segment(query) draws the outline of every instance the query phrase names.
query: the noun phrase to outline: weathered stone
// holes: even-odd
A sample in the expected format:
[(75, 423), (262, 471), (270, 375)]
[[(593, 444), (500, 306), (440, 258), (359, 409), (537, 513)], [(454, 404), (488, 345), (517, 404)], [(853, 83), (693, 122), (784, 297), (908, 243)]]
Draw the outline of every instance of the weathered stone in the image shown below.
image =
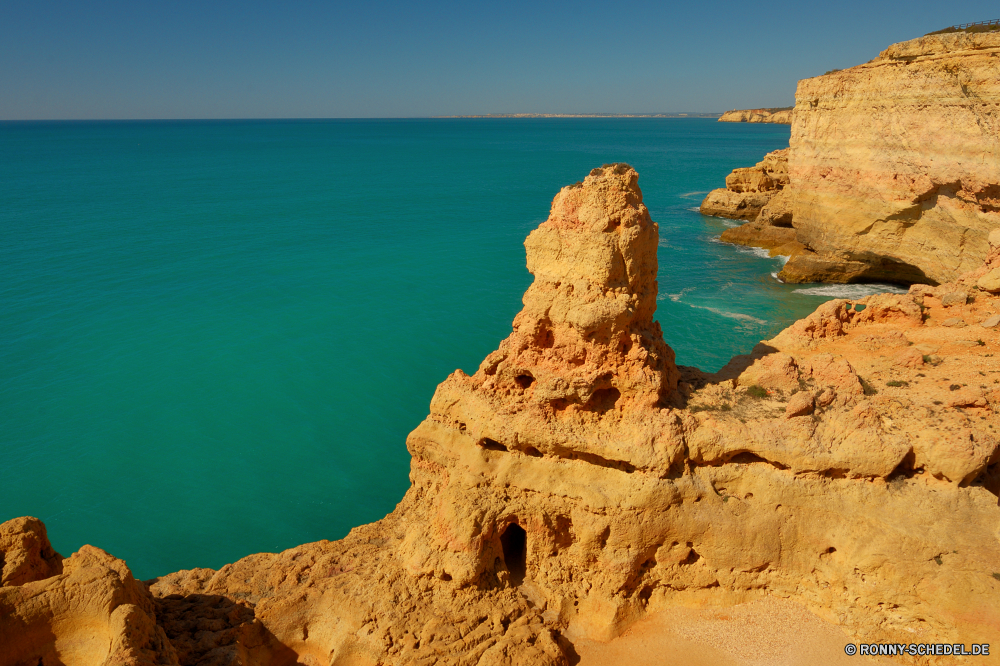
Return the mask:
[(1000, 293), (1000, 268), (994, 268), (978, 279), (976, 283), (979, 288), (990, 293)]
[(793, 395), (790, 399), (785, 410), (785, 415), (789, 418), (808, 415), (813, 413), (815, 403), (812, 395), (806, 392), (800, 392)]
[(61, 573), (63, 558), (51, 547), (44, 524), (35, 517), (21, 517), (0, 524), (0, 586), (15, 586), (47, 578)]
[(958, 305), (965, 305), (968, 301), (968, 293), (963, 291), (952, 291), (942, 295), (940, 299), (942, 304), (947, 307)]

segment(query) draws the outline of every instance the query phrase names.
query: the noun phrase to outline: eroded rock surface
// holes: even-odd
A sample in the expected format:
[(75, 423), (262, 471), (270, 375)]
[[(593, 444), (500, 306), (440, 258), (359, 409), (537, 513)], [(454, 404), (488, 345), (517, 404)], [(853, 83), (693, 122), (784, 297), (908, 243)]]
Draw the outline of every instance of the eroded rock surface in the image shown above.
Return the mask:
[(509, 335), (471, 377), (457, 370), (436, 389), (427, 419), (408, 437), (412, 486), (392, 514), (335, 542), (321, 541), (279, 553), (253, 555), (220, 569), (181, 571), (140, 586), (119, 561), (89, 546), (65, 562), (62, 574), (0, 590), (0, 636), (21, 645), (13, 659), (0, 655), (0, 666), (63, 655), (81, 613), (108, 634), (109, 654), (129, 653), (128, 659), (171, 664), (570, 664), (573, 640), (612, 638), (649, 613), (675, 605), (725, 605), (766, 595), (794, 599), (864, 642), (1000, 643), (1000, 452), (997, 436), (1000, 389), (1000, 328), (988, 325), (1000, 310), (1000, 299), (978, 285), (1000, 265), (999, 246), (976, 271), (944, 286), (915, 286), (910, 294), (832, 301), (715, 374), (677, 366), (655, 320), (658, 231), (642, 202), (635, 171), (621, 164), (604, 166), (556, 196), (549, 217), (525, 241), (533, 281)]

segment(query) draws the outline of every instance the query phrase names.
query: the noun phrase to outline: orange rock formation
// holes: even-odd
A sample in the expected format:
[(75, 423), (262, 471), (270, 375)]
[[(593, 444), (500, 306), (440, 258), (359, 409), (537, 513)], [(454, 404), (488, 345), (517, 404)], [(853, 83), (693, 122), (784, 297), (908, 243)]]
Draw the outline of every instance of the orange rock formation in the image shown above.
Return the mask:
[(952, 284), (828, 304), (713, 375), (677, 366), (655, 320), (658, 231), (642, 201), (635, 170), (619, 163), (603, 167), (556, 195), (549, 218), (526, 241), (528, 267), (535, 277), (509, 335), (471, 377), (457, 370), (436, 389), (427, 419), (408, 437), (412, 486), (392, 514), (335, 542), (321, 541), (278, 553), (252, 555), (217, 571), (196, 568), (138, 584), (120, 561), (90, 546), (64, 561), (53, 553), (38, 522), (23, 518), (0, 526), (4, 571), (0, 612), (0, 666), (27, 664), (466, 664), (569, 665), (575, 640), (607, 640), (654, 611), (680, 605), (725, 605), (767, 596), (791, 599), (838, 624), (852, 637), (870, 642), (1000, 642), (1000, 453), (996, 410), (1000, 405), (1000, 299), (978, 285), (1000, 267), (1000, 247), (972, 274)]

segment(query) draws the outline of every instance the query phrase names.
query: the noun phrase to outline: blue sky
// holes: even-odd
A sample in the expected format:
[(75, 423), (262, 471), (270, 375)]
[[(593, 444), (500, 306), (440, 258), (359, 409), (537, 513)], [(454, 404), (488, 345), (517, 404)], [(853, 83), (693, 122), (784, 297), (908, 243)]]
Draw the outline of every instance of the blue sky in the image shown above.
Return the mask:
[(0, 0), (0, 119), (356, 117), (416, 117), (438, 115), (519, 112), (542, 113), (724, 111), (730, 108), (792, 105), (796, 80), (868, 61), (888, 45), (957, 23), (1000, 18), (1000, 8), (993, 2), (856, 1), (796, 2), (556, 2), (509, 0), (502, 2), (400, 2), (381, 0), (354, 2), (192, 2)]

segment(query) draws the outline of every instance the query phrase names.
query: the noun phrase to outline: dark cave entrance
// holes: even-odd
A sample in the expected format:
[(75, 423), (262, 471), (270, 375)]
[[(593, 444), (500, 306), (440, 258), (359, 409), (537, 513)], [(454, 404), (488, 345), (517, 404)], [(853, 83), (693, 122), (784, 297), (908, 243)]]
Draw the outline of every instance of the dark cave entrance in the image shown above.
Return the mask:
[(526, 571), (526, 531), (515, 523), (507, 526), (500, 538), (503, 552), (504, 563), (510, 575), (512, 584), (518, 586), (523, 582)]

